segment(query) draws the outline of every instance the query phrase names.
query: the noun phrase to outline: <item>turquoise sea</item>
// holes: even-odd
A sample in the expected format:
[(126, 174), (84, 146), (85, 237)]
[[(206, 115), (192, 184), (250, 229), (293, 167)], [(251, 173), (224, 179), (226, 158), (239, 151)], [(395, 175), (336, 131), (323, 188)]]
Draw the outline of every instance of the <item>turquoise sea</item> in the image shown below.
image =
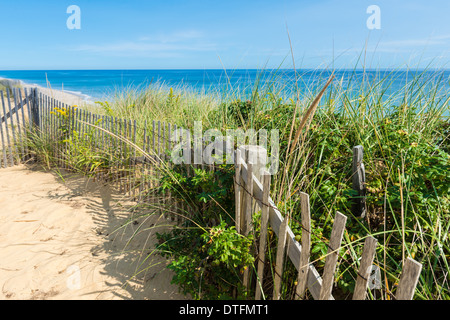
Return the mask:
[[(81, 95), (90, 100), (106, 99), (113, 94), (115, 90), (136, 86), (141, 88), (156, 83), (171, 87), (181, 86), (196, 91), (205, 92), (212, 91), (217, 92), (228, 90), (231, 86), (233, 90), (246, 91), (251, 91), (256, 82), (263, 84), (273, 83), (284, 90), (288, 94), (297, 88), (301, 91), (311, 90), (324, 82), (332, 72), (328, 70), (313, 70), (303, 69), (295, 71), (291, 69), (271, 70), (241, 69), (237, 70), (215, 70), (211, 69), (197, 70), (184, 70), (34, 70), (0, 71), (0, 77), (20, 80), (28, 84), (34, 84), (45, 87), (50, 86), (55, 89), (69, 91)], [(364, 82), (375, 85), (383, 78), (382, 85), (387, 86), (389, 93), (404, 88), (406, 83), (416, 77), (426, 84), (441, 78), (441, 83), (447, 91), (450, 86), (450, 70), (339, 70), (334, 72), (336, 78), (344, 87), (349, 84), (356, 87), (360, 87), (359, 83)], [(294, 83), (297, 78), (297, 85)]]

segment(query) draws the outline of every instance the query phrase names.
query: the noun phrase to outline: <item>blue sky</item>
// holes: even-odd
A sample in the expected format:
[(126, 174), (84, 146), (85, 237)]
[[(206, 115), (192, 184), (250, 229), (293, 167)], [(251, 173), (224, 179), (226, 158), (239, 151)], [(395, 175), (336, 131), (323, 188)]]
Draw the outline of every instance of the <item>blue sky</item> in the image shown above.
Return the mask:
[[(0, 27), (2, 31), (0, 57), (0, 70), (31, 69), (176, 69), (271, 68), (278, 67), (289, 68), (293, 66), (287, 29), (291, 39), (296, 68), (351, 68), (355, 67), (380, 68), (424, 67), (430, 65), (437, 67), (450, 68), (450, 0), (391, 0), (387, 1), (363, 0), (319, 0), (237, 1), (233, 0), (221, 1), (176, 1), (130, 0), (126, 1), (86, 0), (39, 0), (2, 1), (0, 13)], [(381, 10), (381, 29), (369, 30), (365, 24), (370, 15), (365, 11), (369, 5), (377, 5)], [(81, 30), (68, 30), (66, 23), (70, 15), (66, 11), (70, 5), (77, 5), (81, 10)]]

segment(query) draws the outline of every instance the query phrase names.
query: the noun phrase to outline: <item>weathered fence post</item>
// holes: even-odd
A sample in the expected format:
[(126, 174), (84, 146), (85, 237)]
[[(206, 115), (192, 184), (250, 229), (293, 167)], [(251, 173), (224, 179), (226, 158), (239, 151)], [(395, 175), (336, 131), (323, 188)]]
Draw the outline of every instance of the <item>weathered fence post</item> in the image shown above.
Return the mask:
[(39, 93), (37, 88), (31, 89), (32, 97), (31, 109), (32, 121), (35, 128), (40, 128), (40, 119), (39, 106), (39, 102), (38, 95)]
[[(252, 171), (253, 175), (261, 182), (261, 177), (265, 169), (265, 166), (267, 162), (267, 150), (261, 146), (253, 145), (243, 145), (238, 148), (239, 153), (236, 151), (236, 155), (240, 153), (241, 159), (245, 164), (252, 163)], [(239, 224), (242, 232), (248, 223), (250, 225), (251, 221), (246, 221), (246, 213), (251, 217), (253, 212), (241, 212), (247, 209), (247, 200), (250, 198), (245, 196), (249, 189), (253, 187), (248, 185), (241, 191), (241, 196), (243, 200), (240, 206), (241, 211), (240, 218), (241, 219)], [(253, 181), (251, 178), (249, 181)]]
[(365, 181), (365, 170), (363, 162), (363, 147), (360, 145), (353, 147), (352, 175), (352, 185), (353, 189), (358, 193), (353, 199), (354, 203), (352, 207), (352, 211), (355, 216), (358, 217), (364, 218), (366, 214), (365, 201), (366, 190)]
[(241, 152), (238, 148), (235, 153), (235, 183), (234, 187), (235, 193), (235, 225), (237, 233), (241, 234), (241, 203), (242, 191), (241, 168), (241, 163), (242, 159), (241, 156)]
[(289, 217), (285, 216), (280, 226), (278, 236), (277, 252), (276, 257), (275, 272), (274, 281), (273, 300), (280, 300), (281, 296), (281, 290), (282, 278), (284, 259), (286, 249), (287, 231), (289, 227)]
[[(247, 237), (249, 233), (253, 231), (252, 219), (253, 213), (252, 209), (253, 197), (253, 166), (252, 162), (247, 162), (247, 178), (245, 184), (245, 189), (243, 192), (243, 194), (245, 201), (243, 208), (245, 210), (241, 216), (243, 219), (242, 229), (243, 231), (243, 235)], [(248, 266), (244, 271), (243, 284), (246, 289), (248, 288), (249, 272)]]
[(422, 268), (422, 264), (408, 257), (404, 265), (400, 279), (396, 295), (396, 300), (412, 300), (414, 295), (415, 289), (417, 285)]
[[(253, 232), (252, 218), (255, 210), (253, 204), (257, 202), (254, 200), (253, 190), (254, 178), (256, 178), (260, 183), (265, 170), (265, 166), (267, 162), (267, 150), (261, 146), (253, 145), (244, 145), (239, 147), (236, 153), (236, 158), (240, 155), (241, 159), (247, 166), (247, 176), (244, 182), (244, 187), (240, 189), (240, 196), (242, 200), (239, 205), (241, 212), (239, 216), (240, 221), (236, 223), (240, 228), (241, 234), (246, 236), (251, 232)], [(249, 268), (244, 270), (243, 284), (246, 289), (248, 287), (249, 277)]]
[(302, 250), (301, 250), (299, 266), (298, 271), (298, 275), (296, 293), (299, 299), (304, 299), (305, 293), (307, 287), (307, 283), (309, 268), (310, 251), (311, 241), (311, 227), (310, 208), (309, 195), (303, 192), (300, 193), (301, 201), (301, 223), (302, 231), (301, 244)]
[(332, 290), (332, 286), (334, 282), (334, 276), (340, 248), (341, 248), (341, 243), (347, 218), (347, 217), (339, 212), (337, 212), (335, 218), (331, 234), (330, 242), (328, 246), (327, 258), (325, 263), (323, 277), (323, 281), (319, 299), (322, 300), (329, 300), (331, 295)]
[(371, 267), (374, 259), (377, 240), (373, 237), (370, 236), (366, 238), (362, 254), (359, 271), (358, 271), (356, 283), (353, 296), (353, 300), (365, 300), (366, 295), (367, 291), (367, 287), (371, 270)]
[(261, 222), (260, 232), (259, 247), (258, 257), (257, 278), (257, 283), (255, 293), (255, 300), (260, 300), (263, 286), (263, 280), (265, 260), (265, 256), (267, 244), (267, 238), (269, 222), (269, 204), (271, 176), (269, 172), (267, 170), (262, 176), (263, 195), (262, 196)]

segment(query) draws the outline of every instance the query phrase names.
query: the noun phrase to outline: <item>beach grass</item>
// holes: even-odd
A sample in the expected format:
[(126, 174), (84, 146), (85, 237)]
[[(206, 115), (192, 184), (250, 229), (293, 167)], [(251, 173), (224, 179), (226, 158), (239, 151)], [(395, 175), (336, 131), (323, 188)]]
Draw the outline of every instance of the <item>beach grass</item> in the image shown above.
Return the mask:
[[(155, 119), (192, 130), (194, 121), (202, 121), (203, 129), (254, 129), (279, 130), (280, 146), (280, 167), (277, 175), (273, 175), (271, 195), (283, 215), (290, 216), (290, 226), (296, 234), (301, 235), (300, 216), (300, 191), (310, 194), (313, 235), (311, 259), (320, 272), (327, 252), (326, 241), (330, 234), (334, 215), (338, 210), (349, 217), (340, 256), (334, 293), (336, 297), (346, 299), (351, 297), (364, 241), (369, 234), (378, 240), (375, 264), (381, 269), (382, 283), (381, 289), (371, 291), (372, 299), (393, 299), (405, 258), (411, 257), (424, 264), (415, 295), (416, 299), (450, 299), (449, 267), (450, 261), (450, 189), (450, 134), (448, 81), (440, 71), (415, 73), (411, 71), (411, 76), (403, 87), (392, 91), (391, 82), (394, 75), (360, 79), (356, 72), (349, 78), (333, 79), (317, 106), (310, 108), (328, 78), (329, 72), (323, 74), (315, 84), (306, 86), (307, 90), (297, 91), (292, 82), (257, 82), (252, 87), (227, 85), (227, 90), (197, 93), (183, 86), (170, 88), (160, 84), (117, 91), (111, 100), (98, 102), (96, 107), (88, 106), (97, 113), (136, 121), (140, 129)], [(194, 238), (218, 232), (226, 237), (209, 238), (212, 242), (235, 243), (246, 263), (250, 261), (244, 248), (248, 244), (233, 236), (231, 214), (235, 205), (227, 197), (210, 190), (208, 199), (199, 200), (195, 193), (200, 182), (204, 190), (212, 187), (217, 176), (211, 176), (201, 170), (197, 172), (204, 180), (185, 179), (184, 173), (167, 169), (158, 173), (165, 176), (165, 187), (175, 191), (174, 196), (207, 216), (200, 216), (191, 224), (175, 228), (174, 232), (161, 235), (163, 245), (159, 249), (176, 261), (170, 265), (176, 275), (174, 279), (186, 292), (197, 298), (232, 297), (229, 281), (239, 279), (239, 272), (219, 283), (212, 275), (214, 268), (234, 269), (225, 262), (214, 259), (203, 261), (204, 266), (198, 270), (194, 265), (209, 247), (209, 255), (220, 254), (220, 245), (214, 252), (207, 240), (188, 252), (183, 246)], [(357, 145), (363, 145), (367, 193), (367, 213), (365, 218), (354, 216), (351, 209), (353, 196), (351, 167), (352, 159), (352, 148)], [(290, 262), (286, 261), (282, 299), (294, 298), (296, 271)], [(224, 166), (218, 175), (223, 178), (220, 192), (232, 192), (232, 166)], [(276, 243), (274, 237), (269, 237), (268, 261), (274, 261)], [(70, 157), (72, 163), (84, 163), (76, 160), (76, 147)], [(92, 149), (92, 158), (98, 158), (99, 149)], [(291, 88), (292, 95), (285, 95), (285, 88)], [(207, 204), (208, 208), (202, 208), (201, 201)], [(244, 262), (235, 258), (236, 265)], [(188, 266), (192, 275), (185, 274)], [(46, 149), (44, 144), (35, 148)]]

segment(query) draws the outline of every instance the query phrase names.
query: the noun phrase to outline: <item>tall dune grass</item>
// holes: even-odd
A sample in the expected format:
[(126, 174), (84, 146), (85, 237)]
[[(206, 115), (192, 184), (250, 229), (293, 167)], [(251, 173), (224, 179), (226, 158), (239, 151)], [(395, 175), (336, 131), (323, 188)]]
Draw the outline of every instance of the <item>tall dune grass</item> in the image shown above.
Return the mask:
[[(371, 292), (373, 298), (392, 300), (405, 257), (410, 256), (422, 263), (423, 267), (415, 297), (419, 299), (450, 299), (449, 267), (450, 259), (450, 163), (449, 80), (443, 72), (426, 70), (418, 73), (412, 72), (404, 86), (393, 91), (392, 80), (397, 71), (387, 74), (382, 72), (371, 78), (354, 70), (345, 77), (334, 78), (315, 107), (313, 103), (331, 73), (316, 70), (318, 81), (298, 91), (291, 79), (285, 82), (275, 81), (258, 81), (252, 86), (233, 87), (229, 83), (226, 90), (198, 93), (186, 87), (169, 88), (160, 84), (143, 87), (130, 87), (126, 90), (116, 92), (113, 99), (98, 103), (95, 112), (128, 119), (136, 119), (140, 127), (156, 119), (190, 129), (195, 121), (202, 121), (203, 129), (216, 128), (223, 131), (231, 128), (278, 129), (280, 138), (280, 171), (272, 179), (271, 195), (280, 210), (291, 217), (291, 228), (301, 235), (299, 190), (310, 194), (313, 225), (313, 238), (312, 258), (320, 271), (327, 249), (324, 240), (329, 236), (335, 211), (339, 211), (349, 216), (338, 268), (338, 275), (335, 292), (338, 297), (347, 298), (351, 296), (364, 240), (369, 233), (379, 240), (375, 263), (382, 271), (382, 289)], [(363, 145), (367, 188), (367, 216), (363, 219), (352, 215), (351, 161), (352, 149), (354, 145)], [(283, 298), (292, 298), (295, 270), (287, 260)], [(298, 73), (298, 81), (304, 81)]]

